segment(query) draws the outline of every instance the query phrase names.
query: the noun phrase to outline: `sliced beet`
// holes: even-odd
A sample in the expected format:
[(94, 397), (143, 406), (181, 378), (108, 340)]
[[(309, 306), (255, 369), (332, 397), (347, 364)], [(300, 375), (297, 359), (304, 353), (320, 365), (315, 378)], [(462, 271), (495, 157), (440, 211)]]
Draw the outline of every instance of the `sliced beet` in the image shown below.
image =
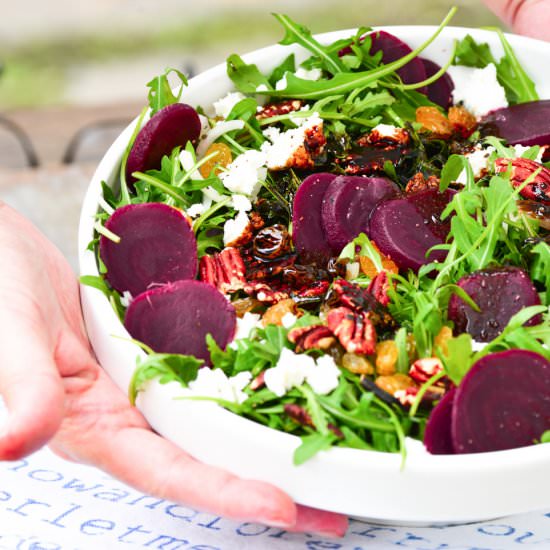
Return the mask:
[(121, 293), (128, 291), (134, 296), (142, 293), (152, 285), (194, 278), (197, 271), (197, 244), (190, 224), (182, 212), (168, 205), (159, 203), (130, 204), (117, 209), (107, 221), (104, 226), (120, 238), (120, 242), (116, 243), (104, 236), (100, 237), (99, 254), (107, 269), (106, 278), (112, 287)]
[(456, 453), (472, 453), (504, 450), (531, 445), (540, 439), (541, 435), (550, 428), (550, 362), (540, 355), (526, 350), (514, 349), (488, 355), (477, 361), (463, 379), (455, 394), (451, 425), (453, 444)]
[(126, 168), (126, 178), (129, 183), (136, 181), (132, 174), (137, 171), (144, 172), (148, 170), (160, 168), (162, 157), (166, 155), (170, 155), (173, 149), (178, 146), (184, 147), (188, 141), (194, 141), (200, 136), (201, 124), (198, 114), (191, 106), (180, 103), (176, 103), (167, 106), (156, 113), (138, 133), (128, 157)]
[[(399, 59), (412, 52), (412, 49), (405, 43), (395, 36), (385, 31), (377, 31), (370, 34), (372, 42), (369, 54), (373, 55), (380, 51), (383, 51), (382, 62), (388, 64)], [(423, 63), (420, 58), (416, 57), (396, 72), (404, 84), (412, 84), (426, 80), (426, 71)], [(427, 88), (423, 87), (416, 90), (421, 93), (427, 93)]]
[(236, 315), (234, 307), (217, 289), (208, 283), (186, 280), (168, 284), (142, 293), (132, 301), (127, 311), (124, 324), (131, 336), (152, 348), (155, 352), (191, 355), (204, 360), (209, 365), (209, 353), (205, 341), (206, 335), (210, 333), (222, 350), (234, 338), (236, 327)]
[(397, 196), (399, 192), (397, 185), (387, 178), (377, 177), (343, 176), (337, 176), (329, 185), (323, 197), (321, 210), (322, 218), (322, 224), (326, 238), (335, 254), (339, 254), (344, 246), (360, 233), (368, 231), (368, 225), (371, 214), (380, 202)]
[(432, 454), (454, 454), (454, 449), (451, 429), (452, 413), (455, 393), (457, 389), (451, 388), (443, 397), (437, 405), (431, 412), (424, 433), (424, 444), (427, 450)]
[[(412, 49), (405, 43), (395, 36), (385, 31), (377, 31), (363, 37), (359, 40), (363, 41), (367, 36), (371, 36), (371, 47), (369, 51), (370, 55), (374, 55), (380, 51), (383, 51), (382, 60), (382, 64), (388, 64), (399, 59), (412, 52)], [(412, 84), (423, 81), (427, 78), (424, 65), (420, 58), (416, 57), (400, 69), (396, 71), (404, 84)], [(337, 52), (340, 57), (352, 53), (351, 48), (348, 46)], [(427, 94), (427, 87), (422, 87), (416, 91)]]
[(444, 261), (447, 252), (438, 250), (432, 252), (426, 257), (427, 252), (431, 247), (444, 243), (448, 234), (450, 226), (449, 220), (441, 221), (440, 216), (446, 206), (452, 198), (454, 192), (450, 190), (440, 193), (435, 189), (429, 189), (400, 199), (393, 199), (380, 203), (371, 216), (369, 227), (369, 237), (373, 240), (384, 255), (388, 256), (397, 264), (400, 269), (410, 269), (417, 271), (421, 266), (434, 261)]
[(332, 181), (337, 177), (333, 174), (327, 173), (317, 173), (306, 177), (299, 187), (294, 197), (292, 218), (293, 228), (293, 239), (296, 250), (304, 260), (314, 262), (318, 261), (322, 262), (330, 257), (332, 250), (325, 236), (322, 224), (321, 213), (322, 202), (325, 192)]
[[(452, 92), (454, 89), (454, 84), (450, 75), (446, 71), (440, 78), (428, 86), (427, 87), (427, 95), (430, 101), (439, 105), (445, 109), (448, 109), (452, 104)], [(438, 72), (441, 68), (438, 64), (428, 59), (423, 58), (419, 58), (423, 63), (426, 73), (426, 78), (429, 78)]]
[[(508, 323), (511, 317), (525, 307), (540, 304), (540, 299), (536, 289), (526, 272), (516, 267), (501, 267), (478, 271), (462, 278), (457, 283), (473, 300), (477, 304), (481, 311), (477, 312), (456, 295), (451, 296), (448, 306), (448, 319), (454, 322), (454, 334), (469, 333), (476, 340), (482, 342), (489, 342), (499, 335)], [(533, 325), (542, 322), (539, 315), (527, 321), (526, 325)]]
[(550, 145), (550, 99), (518, 104), (495, 110), (483, 117), (480, 122), (483, 135), (494, 135), (502, 138), (512, 145), (521, 144), (525, 146), (544, 145)]

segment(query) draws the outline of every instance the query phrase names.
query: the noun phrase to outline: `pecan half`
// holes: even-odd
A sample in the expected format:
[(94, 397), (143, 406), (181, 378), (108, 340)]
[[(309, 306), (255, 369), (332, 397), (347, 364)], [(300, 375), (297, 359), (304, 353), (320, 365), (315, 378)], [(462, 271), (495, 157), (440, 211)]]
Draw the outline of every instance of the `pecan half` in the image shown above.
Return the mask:
[(255, 117), (260, 120), (290, 113), (300, 110), (304, 104), (303, 101), (296, 99), (291, 99), (273, 103), (269, 103), (260, 108)]
[[(525, 186), (521, 189), (520, 194), (527, 199), (544, 202), (550, 202), (550, 171), (538, 162), (524, 158), (509, 159), (499, 158), (495, 162), (495, 168), (497, 173), (507, 172), (511, 165), (511, 181), (514, 187)], [(532, 180), (527, 185), (523, 185), (527, 179)], [(537, 174), (534, 178), (532, 177), (536, 172)]]
[(389, 288), (390, 284), (386, 271), (382, 271), (372, 279), (367, 289), (369, 293), (370, 293), (375, 297), (378, 302), (384, 306), (387, 306), (390, 300), (388, 293)]
[(256, 281), (246, 282), (243, 287), (245, 293), (256, 298), (260, 302), (268, 304), (274, 304), (278, 302), (290, 298), (289, 293), (285, 290), (271, 288), (268, 284)]
[(321, 325), (311, 325), (304, 327), (298, 327), (289, 331), (288, 336), (288, 340), (296, 345), (296, 352), (300, 353), (307, 350), (316, 349), (326, 350), (332, 346), (336, 341), (332, 332), (327, 326)]
[(289, 253), (291, 248), (290, 241), (290, 237), (286, 227), (280, 224), (275, 225), (262, 228), (256, 235), (253, 240), (253, 254), (258, 258), (265, 260), (272, 260)]
[(346, 307), (339, 307), (329, 311), (327, 318), (328, 327), (337, 338), (348, 353), (366, 354), (370, 354), (374, 353), (376, 345), (376, 331), (372, 322), (369, 318), (366, 313), (354, 311)]
[(245, 277), (246, 269), (240, 253), (236, 248), (229, 247), (211, 256), (206, 255), (201, 257), (199, 267), (199, 275), (201, 280), (214, 286), (221, 292), (225, 294), (235, 292), (244, 288), (246, 282)]
[(428, 381), (433, 376), (443, 370), (443, 366), (440, 359), (436, 357), (429, 357), (427, 358), (422, 358), (415, 361), (409, 370), (409, 376), (418, 383), (422, 384)]

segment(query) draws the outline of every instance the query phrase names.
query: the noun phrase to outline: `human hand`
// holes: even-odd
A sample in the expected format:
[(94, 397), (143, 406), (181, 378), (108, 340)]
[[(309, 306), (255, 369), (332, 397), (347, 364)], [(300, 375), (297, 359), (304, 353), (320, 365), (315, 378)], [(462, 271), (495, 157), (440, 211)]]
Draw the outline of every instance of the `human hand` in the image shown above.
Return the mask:
[(162, 498), (235, 519), (254, 521), (298, 531), (310, 531), (332, 536), (343, 536), (347, 527), (347, 519), (340, 515), (295, 505), (286, 493), (266, 483), (240, 479), (222, 470), (199, 463), (170, 442), (155, 434), (141, 415), (98, 365), (91, 352), (81, 316), (78, 285), (70, 267), (57, 249), (26, 220), (0, 201), (0, 255), (3, 261), (0, 276), (0, 391), (6, 402), (9, 413), (7, 424), (0, 433), (0, 460), (15, 460), (32, 452), (49, 441), (52, 449), (64, 458), (96, 466), (141, 491)]
[(517, 33), (539, 39), (550, 41), (550, 0), (484, 0), (485, 4), (500, 18)]

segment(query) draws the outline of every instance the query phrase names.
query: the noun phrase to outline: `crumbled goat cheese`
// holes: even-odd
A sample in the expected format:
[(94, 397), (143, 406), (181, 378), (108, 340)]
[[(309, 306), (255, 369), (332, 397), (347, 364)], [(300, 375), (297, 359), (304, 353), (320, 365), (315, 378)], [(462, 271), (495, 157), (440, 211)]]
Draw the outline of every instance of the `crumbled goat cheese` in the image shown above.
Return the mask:
[(295, 324), (297, 320), (297, 316), (290, 312), (286, 312), (281, 319), (281, 323), (284, 328), (288, 329), (295, 325)]
[[(524, 146), (520, 144), (519, 144), (512, 146), (515, 151), (515, 158), (519, 158), (523, 156), (523, 154), (531, 148), (530, 146)], [(541, 163), (542, 162), (542, 158), (544, 154), (544, 147), (541, 147), (537, 156), (534, 160), (537, 162)]]
[(222, 195), (212, 187), (208, 186), (203, 189), (203, 196), (210, 200), (212, 202), (218, 202), (223, 199), (223, 195)]
[(201, 139), (196, 150), (198, 158), (203, 158), (210, 147), (219, 137), (228, 132), (244, 128), (244, 121), (240, 120), (225, 121), (225, 120), (216, 123)]
[(198, 115), (201, 126), (201, 128), (199, 136), (199, 141), (203, 139), (207, 134), (210, 130), (210, 125), (208, 117), (204, 115), (200, 114)]
[(346, 264), (346, 274), (345, 278), (348, 280), (352, 280), (357, 278), (359, 276), (360, 270), (360, 266), (359, 262), (350, 262)]
[(278, 361), (275, 367), (267, 369), (264, 373), (264, 380), (266, 387), (279, 397), (281, 397), (294, 387), (299, 386), (304, 382), (308, 370), (316, 366), (314, 360), (311, 356), (303, 354), (296, 354), (291, 350), (284, 347)]
[[(483, 172), (489, 169), (489, 158), (496, 148), (490, 146), (484, 149), (477, 145), (473, 152), (464, 154), (467, 159), (472, 169), (475, 180), (479, 178), (483, 175)], [(466, 185), (467, 181), (467, 175), (466, 170), (462, 170), (456, 181), (461, 184)]]
[(251, 373), (247, 371), (241, 372), (230, 378), (220, 369), (200, 368), (197, 377), (194, 381), (189, 382), (188, 387), (184, 391), (185, 395), (217, 398), (240, 404), (248, 398), (247, 394), (242, 391), (251, 381), (252, 377)]
[(252, 204), (249, 198), (243, 195), (239, 194), (233, 194), (231, 201), (231, 206), (238, 212), (242, 211), (246, 212), (252, 210)]
[(329, 393), (337, 387), (340, 374), (340, 370), (331, 356), (326, 355), (319, 357), (316, 361), (316, 366), (310, 369), (309, 370), (306, 376), (307, 383), (310, 385), (314, 392), (320, 395), (325, 395)]
[(392, 138), (396, 139), (400, 136), (402, 129), (392, 125), (384, 124), (379, 124), (373, 128), (371, 132), (376, 132), (382, 137)]
[(201, 215), (206, 211), (207, 207), (205, 207), (205, 204), (201, 203), (196, 203), (192, 205), (186, 210), (186, 214), (190, 217), (195, 218)]
[(241, 238), (245, 234), (248, 229), (249, 223), (249, 219), (245, 211), (240, 211), (234, 219), (227, 220), (224, 224), (224, 234), (223, 236), (224, 246), (228, 246)]
[(280, 170), (285, 168), (300, 148), (304, 147), (304, 142), (307, 136), (308, 130), (315, 127), (322, 127), (323, 121), (315, 111), (309, 118), (297, 119), (298, 127), (282, 132), (277, 128), (273, 127), (267, 128), (263, 133), (270, 143), (267, 142), (262, 145), (262, 150), (265, 154), (267, 159), (267, 167), (272, 170)]
[(313, 80), (315, 81), (321, 79), (322, 72), (320, 69), (316, 68), (309, 70), (300, 67), (296, 70), (295, 75), (297, 77), (306, 80)]
[(483, 342), (479, 342), (475, 340), (472, 339), (472, 351), (477, 352), (483, 350), (488, 344), (489, 343)]
[(286, 89), (287, 85), (287, 74), (285, 73), (283, 77), (275, 83), (275, 90), (282, 90)]
[(302, 384), (306, 381), (316, 393), (323, 395), (328, 394), (338, 386), (340, 371), (331, 356), (322, 356), (315, 361), (312, 357), (305, 354), (297, 354), (287, 348), (283, 348), (276, 366), (265, 371), (264, 380), (267, 388), (280, 397), (284, 395), (293, 388)]
[(237, 318), (237, 328), (234, 340), (242, 339), (249, 337), (252, 331), (257, 328), (262, 328), (261, 319), (261, 315), (249, 312), (246, 312), (242, 318)]
[(496, 75), (496, 66), (491, 63), (482, 69), (460, 66), (453, 66), (449, 67), (448, 71), (454, 83), (455, 87), (452, 93), (455, 105), (462, 102), (467, 110), (477, 117), (481, 117), (491, 111), (499, 108), (508, 106), (504, 89), (498, 82)]
[(225, 187), (230, 191), (234, 193), (240, 193), (255, 198), (261, 186), (262, 181), (265, 180), (267, 174), (266, 161), (266, 156), (264, 152), (253, 150), (246, 151), (238, 156), (232, 163), (228, 165), (226, 170), (220, 174), (220, 178)]
[(239, 92), (229, 92), (229, 93), (217, 101), (213, 102), (213, 106), (217, 117), (226, 118), (236, 104), (246, 98), (243, 94)]
[(133, 298), (132, 294), (128, 291), (124, 291), (120, 299), (120, 302), (123, 307), (128, 308), (131, 303), (133, 299)]

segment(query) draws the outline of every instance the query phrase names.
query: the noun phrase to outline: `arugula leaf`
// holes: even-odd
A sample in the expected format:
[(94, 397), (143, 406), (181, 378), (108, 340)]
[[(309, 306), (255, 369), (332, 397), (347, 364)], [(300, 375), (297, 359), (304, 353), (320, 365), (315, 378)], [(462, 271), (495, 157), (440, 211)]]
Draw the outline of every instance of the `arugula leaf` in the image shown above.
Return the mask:
[(271, 94), (272, 87), (269, 81), (259, 70), (255, 64), (246, 64), (239, 55), (233, 54), (228, 57), (226, 62), (227, 66), (227, 73), (229, 77), (233, 82), (237, 90), (245, 94), (253, 94), (258, 93), (257, 88), (261, 86), (266, 88), (266, 93)]
[(282, 79), (287, 72), (294, 73), (296, 69), (295, 59), (295, 55), (292, 53), (287, 57), (273, 70), (271, 74), (268, 78), (270, 85), (274, 88), (277, 82)]
[[(183, 87), (187, 85), (188, 83), (186, 76), (180, 71), (174, 68), (168, 68), (164, 73), (152, 79), (146, 86), (149, 87), (148, 100), (151, 110), (151, 116), (152, 116), (165, 107), (178, 102), (183, 91)], [(179, 93), (176, 97), (172, 92), (172, 88), (168, 80), (168, 76), (172, 73), (175, 74), (181, 82)]]
[(357, 255), (366, 257), (370, 259), (378, 272), (382, 272), (384, 269), (379, 251), (375, 248), (365, 233), (361, 233), (343, 248), (339, 256), (338, 260), (347, 259), (354, 260)]
[(531, 266), (530, 273), (531, 279), (542, 284), (546, 290), (543, 295), (544, 297), (543, 303), (548, 306), (550, 303), (550, 247), (546, 242), (541, 241), (531, 249), (531, 253), (535, 256)]
[(350, 92), (357, 89), (363, 89), (392, 74), (416, 57), (434, 41), (456, 12), (456, 8), (452, 8), (434, 34), (420, 46), (410, 53), (395, 61), (367, 71), (352, 73), (336, 71), (330, 80), (323, 79), (316, 81), (301, 79), (290, 73), (287, 76), (287, 85), (285, 89), (255, 92), (276, 97), (290, 97), (296, 99), (318, 99), (329, 96)]
[(471, 367), (473, 363), (474, 353), (472, 349), (472, 337), (468, 334), (464, 333), (456, 337), (452, 337), (446, 341), (448, 354), (445, 354), (439, 349), (439, 356), (442, 361), (447, 376), (452, 380), (454, 384), (458, 385)]
[(184, 386), (197, 377), (198, 369), (202, 366), (203, 361), (193, 356), (173, 354), (149, 354), (145, 359), (137, 358), (137, 366), (132, 377), (129, 388), (129, 399), (132, 405), (135, 405), (137, 395), (147, 381), (154, 379), (158, 379), (159, 383), (164, 384), (174, 381), (178, 382)]
[(542, 435), (540, 441), (542, 443), (550, 443), (550, 430), (546, 430)]
[(478, 68), (483, 68), (491, 63), (497, 64), (488, 44), (484, 43), (479, 44), (474, 40), (472, 36), (468, 34), (467, 36), (460, 40), (457, 46), (454, 64)]
[(293, 456), (293, 464), (296, 466), (303, 464), (314, 456), (320, 451), (329, 449), (338, 438), (331, 432), (326, 433), (328, 434), (323, 434), (316, 432), (313, 434), (302, 436), (300, 446), (295, 449)]
[(343, 72), (345, 68), (337, 53), (331, 52), (314, 39), (310, 30), (292, 20), (289, 16), (282, 14), (273, 14), (276, 19), (281, 23), (285, 30), (285, 35), (280, 44), (285, 45), (298, 44), (310, 51), (319, 58), (322, 66), (330, 73), (334, 75)]

